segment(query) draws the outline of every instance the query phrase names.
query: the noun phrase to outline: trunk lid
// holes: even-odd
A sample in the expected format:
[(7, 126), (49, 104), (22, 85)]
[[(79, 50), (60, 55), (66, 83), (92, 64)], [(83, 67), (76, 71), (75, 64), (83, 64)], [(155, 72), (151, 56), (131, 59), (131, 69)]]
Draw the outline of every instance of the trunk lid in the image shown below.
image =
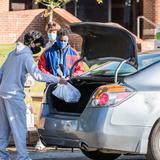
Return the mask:
[(81, 54), (86, 60), (90, 65), (101, 62), (105, 62), (108, 59), (116, 59), (121, 61), (125, 59), (126, 60), (128, 60), (128, 64), (129, 63), (136, 68), (137, 68), (137, 48), (136, 41), (132, 34), (125, 29), (119, 25), (114, 23), (108, 23), (88, 22), (83, 22), (79, 23), (73, 24), (71, 26), (71, 30), (76, 33), (82, 36), (83, 40), (82, 48), (82, 52)]

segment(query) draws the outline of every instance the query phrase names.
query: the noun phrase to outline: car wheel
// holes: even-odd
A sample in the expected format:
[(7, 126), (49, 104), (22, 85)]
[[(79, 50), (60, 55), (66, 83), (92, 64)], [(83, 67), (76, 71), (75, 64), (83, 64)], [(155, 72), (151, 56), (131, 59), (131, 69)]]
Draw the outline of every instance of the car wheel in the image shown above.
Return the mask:
[(120, 156), (120, 154), (116, 154), (106, 153), (101, 152), (97, 150), (98, 151), (89, 151), (81, 150), (84, 155), (91, 159), (96, 160), (114, 160)]
[(160, 160), (160, 120), (155, 126), (151, 133), (148, 145), (148, 151), (146, 156), (147, 160)]

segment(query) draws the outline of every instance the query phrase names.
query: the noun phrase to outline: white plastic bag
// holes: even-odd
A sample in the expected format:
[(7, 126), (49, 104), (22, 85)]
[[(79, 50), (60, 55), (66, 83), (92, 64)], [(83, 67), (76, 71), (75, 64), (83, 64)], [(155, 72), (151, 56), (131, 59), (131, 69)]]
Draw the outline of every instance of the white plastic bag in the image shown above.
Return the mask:
[(52, 93), (53, 95), (60, 99), (65, 101), (66, 102), (70, 103), (74, 103), (78, 102), (81, 96), (81, 95), (78, 89), (73, 86), (69, 83), (66, 84), (68, 85), (62, 84), (58, 84), (56, 88)]

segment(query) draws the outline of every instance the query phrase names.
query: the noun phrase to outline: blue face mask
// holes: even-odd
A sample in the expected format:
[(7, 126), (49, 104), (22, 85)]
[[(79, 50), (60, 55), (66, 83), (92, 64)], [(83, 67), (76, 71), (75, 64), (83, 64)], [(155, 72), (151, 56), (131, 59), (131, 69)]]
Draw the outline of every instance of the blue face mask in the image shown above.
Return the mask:
[(48, 33), (48, 37), (49, 41), (55, 41), (57, 37), (57, 34), (55, 33)]
[(67, 46), (68, 42), (66, 42), (58, 40), (57, 43), (58, 47), (61, 49), (63, 49)]

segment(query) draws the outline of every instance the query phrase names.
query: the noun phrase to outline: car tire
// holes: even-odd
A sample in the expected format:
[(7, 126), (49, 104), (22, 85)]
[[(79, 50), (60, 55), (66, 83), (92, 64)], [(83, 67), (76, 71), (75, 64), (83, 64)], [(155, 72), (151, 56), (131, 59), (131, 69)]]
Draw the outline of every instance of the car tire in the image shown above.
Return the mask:
[(146, 157), (147, 160), (160, 160), (160, 121), (158, 121), (154, 127), (151, 133), (149, 140), (148, 147), (148, 151)]
[(93, 160), (114, 160), (120, 156), (120, 154), (114, 154), (108, 153), (104, 153), (98, 150), (96, 151), (88, 151), (81, 149), (82, 153), (89, 158)]

